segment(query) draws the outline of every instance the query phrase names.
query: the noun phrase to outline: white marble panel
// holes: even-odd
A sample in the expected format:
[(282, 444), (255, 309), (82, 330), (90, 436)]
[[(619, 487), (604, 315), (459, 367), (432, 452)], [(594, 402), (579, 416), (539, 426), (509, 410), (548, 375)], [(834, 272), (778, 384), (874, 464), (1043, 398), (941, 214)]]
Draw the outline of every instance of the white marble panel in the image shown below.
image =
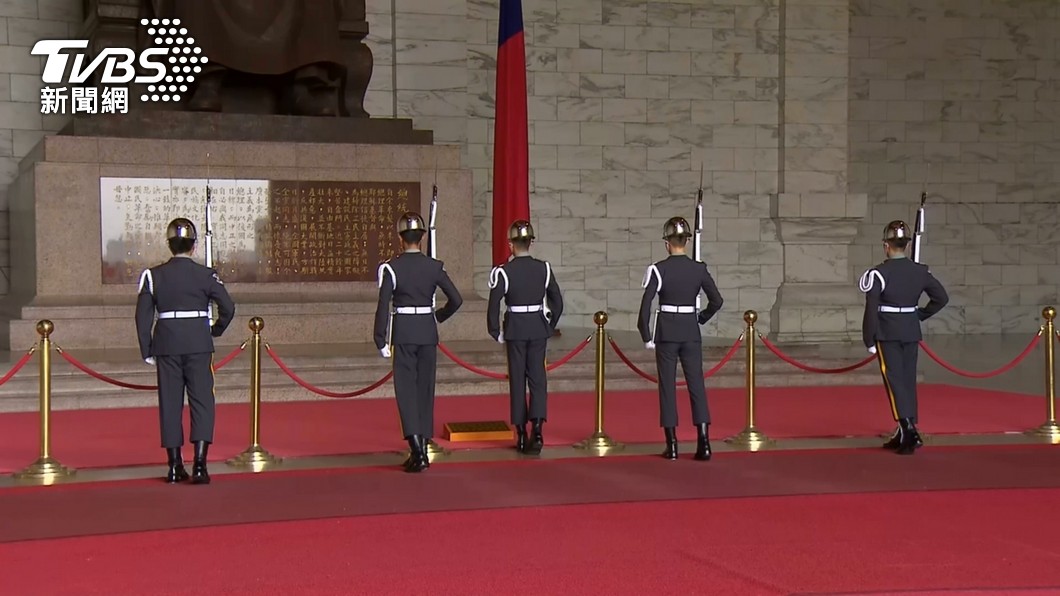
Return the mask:
[(646, 74), (647, 70), (647, 52), (639, 50), (605, 50), (602, 54), (602, 72), (607, 73), (638, 74)]
[(610, 123), (582, 122), (579, 127), (580, 131), (580, 141), (582, 145), (620, 146), (625, 143), (625, 125), (621, 123)]
[(606, 197), (606, 214), (608, 218), (643, 218), (650, 217), (652, 213), (652, 200), (650, 195), (636, 194), (608, 194)]
[(607, 265), (621, 265), (632, 266), (636, 263), (646, 263), (650, 262), (651, 254), (651, 247), (650, 243), (642, 242), (606, 242), (607, 250)]
[(620, 26), (600, 25), (580, 25), (580, 46), (584, 48), (594, 48), (606, 50), (617, 50), (625, 48), (625, 27)]
[(598, 170), (603, 168), (603, 148), (598, 146), (582, 146), (560, 146), (557, 153), (558, 163), (563, 165), (564, 168), (585, 170), (592, 169)]
[(643, 170), (647, 168), (647, 147), (603, 147), (603, 168), (614, 170)]
[(629, 223), (629, 219), (625, 218), (605, 217), (607, 218), (590, 218), (585, 220), (584, 232), (586, 241), (595, 242), (610, 241), (627, 242), (630, 240)]
[(558, 97), (556, 101), (557, 105), (557, 119), (563, 121), (585, 122), (598, 121), (602, 120), (602, 98), (563, 97)]
[(632, 26), (626, 27), (625, 48), (632, 50), (640, 50), (663, 51), (668, 50), (669, 46), (669, 29), (662, 27), (645, 27)]
[(595, 192), (611, 194), (616, 194), (624, 192), (626, 188), (626, 172), (618, 171), (588, 170), (583, 170), (581, 173), (581, 190), (584, 192)]
[(561, 194), (562, 198), (562, 217), (585, 218), (589, 218), (600, 217), (606, 213), (607, 206), (606, 199), (606, 195), (599, 193), (578, 193), (569, 192)]
[(620, 99), (604, 98), (602, 106), (603, 120), (613, 122), (624, 122), (645, 123), (647, 119), (647, 100), (643, 99)]

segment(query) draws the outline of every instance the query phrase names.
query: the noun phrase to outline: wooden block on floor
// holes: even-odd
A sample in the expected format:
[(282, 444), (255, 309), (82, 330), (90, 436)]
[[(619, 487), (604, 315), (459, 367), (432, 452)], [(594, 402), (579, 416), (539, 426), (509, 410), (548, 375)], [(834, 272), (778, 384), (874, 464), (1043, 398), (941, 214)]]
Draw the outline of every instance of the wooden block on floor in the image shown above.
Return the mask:
[(514, 440), (514, 430), (506, 423), (502, 421), (475, 421), (471, 422), (456, 422), (444, 424), (444, 439), (453, 442), (481, 442)]

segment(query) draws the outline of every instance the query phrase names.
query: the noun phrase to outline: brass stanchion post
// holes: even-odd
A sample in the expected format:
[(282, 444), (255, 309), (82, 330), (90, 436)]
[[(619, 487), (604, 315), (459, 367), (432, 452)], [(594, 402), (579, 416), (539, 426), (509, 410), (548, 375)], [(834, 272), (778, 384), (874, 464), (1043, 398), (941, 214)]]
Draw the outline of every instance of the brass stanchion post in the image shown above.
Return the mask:
[(51, 456), (51, 432), (50, 425), (51, 403), (51, 354), (52, 344), (50, 337), (55, 327), (50, 320), (41, 320), (36, 324), (36, 329), (41, 338), (38, 350), (39, 366), (39, 380), (40, 450), (38, 459), (20, 472), (14, 474), (15, 478), (41, 481), (45, 484), (50, 484), (58, 478), (74, 474), (75, 470), (64, 466), (56, 459)]
[(607, 312), (599, 311), (594, 314), (593, 320), (597, 327), (595, 334), (596, 338), (595, 388), (596, 392), (596, 417), (594, 433), (584, 440), (574, 445), (575, 448), (590, 450), (601, 457), (609, 452), (620, 450), (625, 446), (615, 441), (604, 431), (604, 404), (606, 336), (604, 328), (608, 320)]
[(264, 320), (259, 317), (252, 317), (248, 325), (252, 333), (250, 343), (251, 353), (250, 376), (251, 424), (251, 444), (246, 450), (226, 462), (230, 466), (251, 467), (255, 472), (264, 470), (267, 466), (279, 464), (282, 460), (268, 452), (260, 443), (261, 376), (261, 349), (262, 343), (261, 332), (264, 327)]
[(1057, 313), (1055, 307), (1049, 306), (1043, 309), (1042, 314), (1045, 320), (1044, 333), (1046, 341), (1045, 346), (1045, 384), (1047, 419), (1043, 424), (1028, 432), (1033, 435), (1046, 438), (1053, 443), (1060, 443), (1060, 426), (1056, 419), (1055, 372), (1055, 342), (1057, 341), (1055, 323), (1054, 323)]
[(726, 439), (726, 443), (753, 451), (757, 451), (772, 445), (776, 442), (755, 427), (755, 341), (756, 333), (755, 324), (758, 318), (758, 313), (753, 310), (749, 310), (744, 313), (744, 320), (746, 324), (745, 334), (746, 350), (746, 368), (747, 418), (747, 425), (745, 429), (735, 436)]

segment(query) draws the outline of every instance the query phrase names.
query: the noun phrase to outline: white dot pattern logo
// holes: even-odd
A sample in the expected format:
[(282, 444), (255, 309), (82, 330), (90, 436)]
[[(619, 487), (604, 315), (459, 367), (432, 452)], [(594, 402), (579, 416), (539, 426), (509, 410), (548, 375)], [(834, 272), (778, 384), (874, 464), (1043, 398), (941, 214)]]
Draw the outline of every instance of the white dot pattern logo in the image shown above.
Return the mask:
[(180, 19), (159, 19), (140, 19), (140, 25), (148, 27), (147, 34), (154, 39), (155, 45), (169, 50), (168, 69), (164, 81), (147, 87), (147, 93), (141, 95), (141, 101), (180, 101), (183, 94), (189, 90), (188, 84), (195, 82), (195, 75), (202, 71), (201, 65), (208, 63), (200, 48), (194, 45), (195, 39), (189, 36), (186, 28), (180, 27)]

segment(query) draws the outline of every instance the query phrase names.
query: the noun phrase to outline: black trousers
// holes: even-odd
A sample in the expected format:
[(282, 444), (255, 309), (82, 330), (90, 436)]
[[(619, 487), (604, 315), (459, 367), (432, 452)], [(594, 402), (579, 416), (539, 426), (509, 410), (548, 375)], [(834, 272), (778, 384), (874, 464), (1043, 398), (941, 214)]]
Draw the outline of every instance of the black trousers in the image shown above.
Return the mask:
[(162, 448), (179, 448), (184, 442), (182, 419), (185, 391), (187, 392), (191, 416), (191, 442), (205, 441), (212, 444), (215, 424), (215, 408), (213, 354), (208, 352), (184, 355), (156, 356), (160, 422)]
[(437, 345), (395, 344), (393, 348), (393, 381), (401, 421), (403, 437), (420, 435), (427, 439), (433, 438), (435, 385), (436, 377)]
[[(531, 340), (505, 340), (507, 354), (510, 396), (510, 416), (512, 424), (519, 426), (526, 424), (528, 419), (547, 419), (547, 375), (545, 363), (547, 338)], [(527, 402), (527, 387), (529, 391), (529, 409)]]
[(710, 424), (710, 418), (703, 374), (703, 365), (702, 342), (662, 342), (655, 345), (658, 379), (658, 386), (660, 406), (660, 426), (664, 428), (675, 428), (678, 424), (678, 418), (676, 402), (676, 367), (679, 359), (689, 393), (694, 424)]
[(877, 356), (885, 388), (890, 404), (892, 415), (896, 421), (902, 419), (910, 419), (913, 423), (917, 423), (917, 364), (919, 352), (919, 342), (879, 341), (877, 345)]

